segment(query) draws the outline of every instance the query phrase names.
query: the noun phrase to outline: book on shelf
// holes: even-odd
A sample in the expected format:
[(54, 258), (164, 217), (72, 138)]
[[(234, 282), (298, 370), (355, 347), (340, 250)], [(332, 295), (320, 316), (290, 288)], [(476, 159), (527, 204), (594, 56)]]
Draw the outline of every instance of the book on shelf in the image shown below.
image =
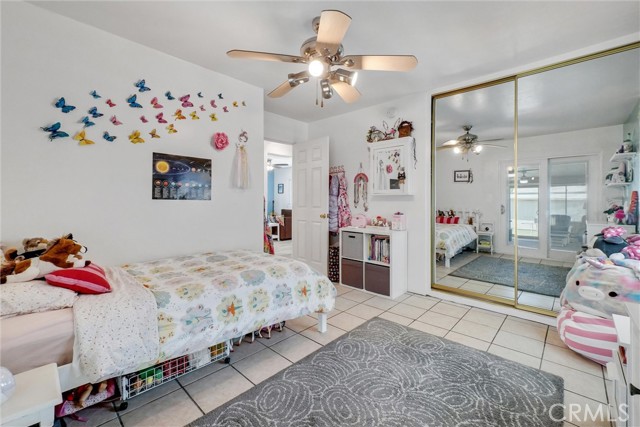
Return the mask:
[(375, 261), (385, 263), (390, 263), (390, 241), (389, 236), (379, 235), (371, 235), (369, 240), (368, 247), (368, 260)]

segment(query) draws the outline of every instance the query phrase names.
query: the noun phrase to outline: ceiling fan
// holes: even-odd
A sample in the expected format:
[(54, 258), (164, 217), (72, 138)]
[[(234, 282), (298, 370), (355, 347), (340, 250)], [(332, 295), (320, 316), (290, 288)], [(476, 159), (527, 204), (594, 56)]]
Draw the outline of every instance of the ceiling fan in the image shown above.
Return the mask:
[(294, 88), (309, 81), (311, 77), (318, 77), (323, 100), (332, 98), (334, 90), (346, 103), (352, 103), (359, 99), (360, 93), (355, 87), (357, 76), (357, 70), (404, 71), (412, 70), (417, 64), (417, 58), (412, 55), (343, 55), (342, 41), (351, 23), (351, 17), (338, 10), (324, 10), (319, 17), (313, 19), (312, 26), (317, 35), (304, 41), (300, 49), (300, 56), (243, 50), (230, 50), (226, 54), (233, 58), (239, 58), (304, 64), (308, 66), (306, 70), (296, 73), (289, 73), (286, 81), (281, 84), (267, 95), (272, 98), (282, 97)]
[(476, 155), (480, 153), (484, 147), (499, 148), (507, 148), (503, 146), (492, 144), (485, 144), (489, 141), (494, 141), (501, 140), (504, 138), (499, 138), (483, 140), (478, 140), (478, 136), (470, 133), (472, 125), (464, 125), (462, 127), (465, 132), (464, 134), (459, 136), (455, 139), (444, 142), (442, 146), (436, 148), (437, 150), (452, 149), (456, 154), (460, 153), (462, 154), (475, 153)]

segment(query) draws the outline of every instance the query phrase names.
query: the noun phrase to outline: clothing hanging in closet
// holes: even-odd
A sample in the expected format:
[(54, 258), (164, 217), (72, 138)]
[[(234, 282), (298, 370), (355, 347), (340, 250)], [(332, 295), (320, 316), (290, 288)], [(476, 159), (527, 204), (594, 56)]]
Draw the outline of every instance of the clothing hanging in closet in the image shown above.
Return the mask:
[(343, 167), (331, 168), (329, 187), (329, 231), (336, 234), (341, 227), (351, 226), (351, 213), (349, 205), (347, 190), (347, 183)]

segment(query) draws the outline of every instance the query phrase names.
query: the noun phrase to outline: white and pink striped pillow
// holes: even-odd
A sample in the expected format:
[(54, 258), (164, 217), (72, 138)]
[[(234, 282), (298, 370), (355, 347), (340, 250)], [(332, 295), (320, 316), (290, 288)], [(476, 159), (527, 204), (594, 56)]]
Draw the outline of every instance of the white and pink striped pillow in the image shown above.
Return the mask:
[(55, 271), (45, 276), (46, 282), (50, 285), (65, 288), (83, 294), (99, 294), (111, 291), (111, 287), (106, 277), (105, 271), (96, 264), (92, 263), (85, 267), (64, 269)]
[(563, 342), (572, 350), (594, 361), (603, 365), (613, 360), (614, 355), (618, 348), (617, 334), (613, 320), (603, 318), (582, 312), (563, 307), (557, 317), (557, 325), (558, 333)]

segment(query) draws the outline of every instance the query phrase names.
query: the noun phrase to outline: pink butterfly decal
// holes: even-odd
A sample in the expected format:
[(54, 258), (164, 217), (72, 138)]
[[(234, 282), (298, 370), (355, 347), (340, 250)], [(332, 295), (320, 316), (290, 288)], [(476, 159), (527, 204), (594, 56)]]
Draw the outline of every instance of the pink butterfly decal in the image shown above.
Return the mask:
[(228, 106), (224, 106), (223, 109), (224, 112), (229, 112), (228, 108), (226, 107)]
[(189, 107), (193, 107), (193, 103), (192, 103), (189, 101), (190, 95), (185, 95), (179, 98), (179, 99), (182, 103), (182, 107), (185, 108)]
[(117, 120), (116, 116), (115, 115), (111, 117), (110, 120), (111, 121), (113, 125), (122, 125), (123, 123)]
[(163, 108), (163, 105), (159, 104), (158, 101), (157, 97), (154, 97), (151, 101), (151, 106), (152, 104), (153, 108)]
[(210, 103), (213, 108), (217, 108), (217, 106), (215, 100), (211, 100)]
[(117, 105), (110, 100), (112, 99), (107, 99), (106, 102), (107, 105), (109, 105), (109, 107), (113, 107)]
[(200, 105), (200, 107), (199, 107), (201, 111), (206, 111), (205, 107), (203, 106), (205, 105)]
[(144, 115), (142, 116), (140, 116), (140, 120), (144, 123), (147, 123), (148, 121)]
[(160, 113), (155, 116), (158, 121), (158, 123), (167, 123), (167, 119), (166, 121), (163, 117), (163, 113)]

